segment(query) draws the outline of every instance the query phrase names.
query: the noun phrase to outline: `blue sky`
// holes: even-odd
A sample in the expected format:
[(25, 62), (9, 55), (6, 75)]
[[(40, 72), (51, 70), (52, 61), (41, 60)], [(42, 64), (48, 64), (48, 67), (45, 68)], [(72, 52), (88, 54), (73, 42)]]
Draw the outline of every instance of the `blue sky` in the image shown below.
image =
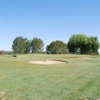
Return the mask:
[(13, 40), (18, 36), (20, 36), (27, 37), (29, 40), (36, 37), (41, 38), (44, 42), (45, 46), (51, 42), (55, 40), (63, 40), (66, 44), (71, 35), (79, 33), (84, 33), (89, 36), (97, 36), (100, 42), (100, 0), (0, 0), (0, 50), (11, 50)]

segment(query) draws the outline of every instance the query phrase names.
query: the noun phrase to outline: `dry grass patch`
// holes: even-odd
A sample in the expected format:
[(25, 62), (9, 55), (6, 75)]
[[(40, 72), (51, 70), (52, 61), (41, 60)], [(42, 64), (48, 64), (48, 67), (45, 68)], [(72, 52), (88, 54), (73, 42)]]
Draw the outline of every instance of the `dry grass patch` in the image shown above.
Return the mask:
[(0, 96), (1, 100), (5, 100), (4, 96), (5, 94), (5, 92), (1, 91), (0, 92)]

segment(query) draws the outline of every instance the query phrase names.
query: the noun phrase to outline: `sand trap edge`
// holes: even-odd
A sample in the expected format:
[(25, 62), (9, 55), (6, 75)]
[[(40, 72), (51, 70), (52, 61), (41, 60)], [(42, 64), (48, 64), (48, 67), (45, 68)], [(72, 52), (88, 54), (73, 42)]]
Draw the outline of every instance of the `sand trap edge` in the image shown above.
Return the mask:
[(29, 61), (29, 63), (34, 64), (43, 64), (47, 65), (54, 64), (62, 64), (67, 63), (69, 62), (65, 61), (53, 59), (54, 60), (39, 60), (33, 61)]

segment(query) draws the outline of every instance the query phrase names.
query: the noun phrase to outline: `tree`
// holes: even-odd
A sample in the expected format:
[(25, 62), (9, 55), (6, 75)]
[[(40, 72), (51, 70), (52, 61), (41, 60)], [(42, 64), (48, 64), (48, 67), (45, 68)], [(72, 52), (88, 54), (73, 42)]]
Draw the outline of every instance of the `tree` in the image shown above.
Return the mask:
[(50, 54), (66, 54), (67, 52), (67, 46), (64, 42), (58, 40), (51, 42), (48, 46), (47, 44), (46, 51), (49, 55)]
[(26, 45), (26, 49), (24, 53), (29, 53), (31, 49), (31, 41), (27, 40)]
[(98, 38), (96, 37), (91, 36), (90, 38), (89, 36), (87, 47), (88, 53), (92, 53), (97, 54), (98, 53), (99, 45)]
[(72, 36), (71, 37), (68, 42), (67, 46), (69, 50), (69, 52), (74, 53), (78, 52), (82, 54), (83, 54), (97, 53), (98, 52), (99, 44), (97, 37), (87, 37), (86, 35), (82, 34), (76, 34)]
[(44, 44), (42, 40), (39, 38), (33, 38), (32, 42), (31, 40), (31, 45), (32, 53), (38, 53), (43, 51)]
[(74, 35), (70, 38), (68, 42), (68, 46), (69, 52), (70, 52), (74, 53), (78, 51), (76, 50), (81, 50), (79, 51), (81, 54), (86, 53), (86, 48), (85, 48), (87, 44), (88, 40), (88, 37), (86, 35), (82, 34), (76, 34)]
[(27, 53), (30, 51), (30, 46), (29, 48), (30, 44), (27, 38), (24, 38), (20, 36), (18, 37), (16, 37), (13, 42), (12, 48), (14, 53), (20, 54)]

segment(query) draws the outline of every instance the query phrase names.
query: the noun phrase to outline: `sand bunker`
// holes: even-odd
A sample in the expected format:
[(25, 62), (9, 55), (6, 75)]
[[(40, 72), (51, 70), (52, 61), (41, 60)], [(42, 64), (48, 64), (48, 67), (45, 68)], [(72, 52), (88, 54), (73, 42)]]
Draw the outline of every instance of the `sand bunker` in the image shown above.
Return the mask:
[(51, 60), (40, 60), (38, 61), (29, 61), (29, 63), (38, 64), (58, 64), (67, 63), (63, 61)]

